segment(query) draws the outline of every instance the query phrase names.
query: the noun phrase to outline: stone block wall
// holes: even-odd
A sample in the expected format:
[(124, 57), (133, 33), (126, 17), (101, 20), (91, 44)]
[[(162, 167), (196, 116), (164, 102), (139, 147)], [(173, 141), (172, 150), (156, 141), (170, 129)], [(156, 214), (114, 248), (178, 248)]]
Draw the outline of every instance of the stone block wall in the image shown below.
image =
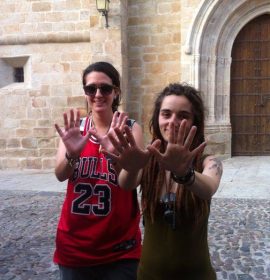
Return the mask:
[(0, 31), (1, 36), (0, 41), (1, 45), (25, 44), (36, 43), (62, 42), (89, 41), (89, 0), (73, 0), (59, 1), (49, 0), (41, 1), (31, 0), (13, 1), (3, 0), (0, 4), (0, 8), (2, 12), (0, 18), (1, 22)]
[(127, 106), (126, 101), (127, 101), (126, 96), (128, 84), (128, 64), (127, 41), (127, 32), (128, 8), (128, 0), (111, 0), (109, 6), (108, 23), (109, 27), (105, 29), (105, 18), (96, 12), (96, 1), (90, 1), (90, 27), (89, 31), (91, 40), (90, 48), (91, 62), (102, 61), (107, 61), (113, 64), (119, 72), (121, 76), (121, 83), (122, 97), (121, 108), (125, 111)]
[(129, 69), (129, 86), (127, 99), (128, 103), (127, 109), (133, 117), (141, 122), (144, 129), (147, 141), (150, 139), (148, 125), (153, 106), (153, 101), (158, 92), (162, 90), (167, 83), (181, 81), (180, 65), (181, 37), (180, 31), (181, 9), (181, 1), (163, 0), (152, 1), (130, 0), (128, 10), (128, 47)]
[[(81, 72), (90, 63), (102, 60), (111, 62), (119, 71), (122, 77), (123, 104), (121, 108), (126, 109), (126, 96), (128, 81), (127, 34), (126, 30), (128, 5), (126, 0), (110, 0), (109, 28), (105, 28), (105, 19), (96, 11), (96, 0), (49, 0), (45, 1), (29, 0), (20, 1), (1, 1), (0, 6), (1, 11), (6, 11), (0, 15), (0, 102), (2, 110), (0, 112), (0, 169), (53, 169), (55, 164), (55, 156), (58, 145), (59, 139), (54, 127), (54, 123), (62, 124), (62, 113), (72, 108), (78, 108), (83, 115), (87, 114), (87, 110), (81, 84)], [(13, 67), (22, 67), (24, 71), (24, 82), (15, 83), (12, 76)]]
[(0, 88), (0, 169), (10, 168), (15, 169), (50, 169), (54, 168), (56, 150), (59, 139), (54, 127), (55, 122), (62, 124), (62, 113), (72, 108), (79, 108), (85, 114), (85, 103), (81, 83), (81, 72), (89, 63), (91, 58), (90, 47), (89, 20), (90, 12), (88, 0), (56, 1), (31, 1), (1, 1), (0, 9), (6, 13), (1, 13), (0, 40), (0, 57), (1, 63), (12, 67), (20, 62), (21, 58), (25, 59), (26, 63), (22, 65), (24, 72), (24, 82), (13, 83), (9, 82)]
[[(54, 167), (56, 151), (59, 139), (54, 128), (54, 122), (62, 124), (62, 113), (74, 107), (79, 108), (83, 114), (87, 114), (81, 83), (81, 71), (90, 63), (102, 60), (113, 63), (122, 76), (122, 109), (126, 111), (142, 125), (146, 143), (151, 139), (148, 126), (155, 97), (168, 83), (181, 81), (186, 77), (192, 76), (189, 69), (192, 61), (185, 62), (183, 58), (188, 31), (202, 1), (198, 0), (110, 0), (109, 28), (105, 28), (105, 18), (96, 11), (96, 0), (23, 0), (13, 1), (3, 0), (0, 4), (1, 13), (0, 18), (0, 163), (0, 169), (10, 168), (17, 169), (50, 169)], [(209, 141), (209, 152), (230, 155), (230, 126), (210, 126), (206, 130)], [(24, 83), (13, 83), (11, 75), (13, 67), (24, 66)], [(206, 5), (212, 1), (205, 0)]]
[(1, 123), (0, 124), (0, 167), (7, 168), (48, 169), (54, 167), (54, 157), (58, 143), (58, 137), (55, 132), (54, 125), (55, 122), (62, 124), (62, 113), (72, 107), (79, 108), (84, 112), (85, 108), (85, 102), (81, 85), (81, 70), (88, 64), (89, 58), (89, 43), (77, 43), (75, 44), (66, 44), (63, 51), (63, 44), (46, 44), (42, 45), (42, 54), (33, 46), (14, 46), (11, 48), (7, 46), (1, 46), (2, 52), (6, 53), (8, 56), (12, 56), (11, 50), (17, 54), (30, 54), (29, 58), (32, 62), (27, 66), (32, 68), (30, 85), (25, 85), (21, 83), (12, 84), (0, 89), (0, 102), (2, 110), (0, 112)]

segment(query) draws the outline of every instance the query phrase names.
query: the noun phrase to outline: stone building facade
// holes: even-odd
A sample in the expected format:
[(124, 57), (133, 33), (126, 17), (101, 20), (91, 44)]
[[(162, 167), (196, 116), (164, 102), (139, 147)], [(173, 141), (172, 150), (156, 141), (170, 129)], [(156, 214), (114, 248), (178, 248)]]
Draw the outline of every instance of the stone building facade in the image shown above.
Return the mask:
[(59, 139), (54, 128), (54, 122), (62, 123), (62, 113), (76, 106), (86, 115), (86, 106), (81, 84), (81, 71), (91, 62), (102, 60), (112, 62), (121, 73), (123, 98), (122, 109), (126, 111), (142, 125), (145, 133), (145, 140), (149, 141), (148, 123), (155, 96), (167, 83), (178, 81), (185, 81), (201, 89), (208, 113), (206, 128), (209, 151), (223, 157), (230, 157), (232, 137), (230, 115), (230, 74), (232, 46), (238, 33), (250, 20), (264, 14), (270, 14), (270, 0), (117, 0), (110, 0), (109, 28), (105, 28), (104, 18), (96, 11), (96, 0), (3, 0), (0, 4), (1, 13), (0, 20), (0, 169), (53, 169)]

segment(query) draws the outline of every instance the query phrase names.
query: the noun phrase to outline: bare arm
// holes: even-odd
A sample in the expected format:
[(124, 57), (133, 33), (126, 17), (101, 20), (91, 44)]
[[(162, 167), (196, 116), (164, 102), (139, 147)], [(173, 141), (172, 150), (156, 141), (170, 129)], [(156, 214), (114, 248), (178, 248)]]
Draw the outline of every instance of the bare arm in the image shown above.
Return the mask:
[(222, 163), (219, 159), (214, 157), (215, 156), (210, 156), (206, 157), (203, 163), (203, 173), (195, 172), (195, 178), (194, 182), (190, 185), (189, 185), (184, 186), (202, 199), (210, 199), (214, 194), (217, 190), (219, 186), (223, 170)]
[[(148, 148), (156, 157), (162, 166), (167, 170), (171, 171), (177, 177), (181, 177), (185, 176), (192, 165), (193, 159), (203, 152), (206, 145), (206, 142), (202, 143), (192, 150), (191, 147), (193, 140), (196, 134), (197, 128), (193, 125), (185, 138), (186, 122), (184, 119), (180, 125), (178, 133), (174, 133), (174, 124), (170, 123), (170, 134), (168, 144), (164, 153), (160, 153), (156, 146), (153, 145)], [(203, 163), (203, 173), (195, 172), (195, 177), (192, 176), (189, 181), (184, 186), (202, 199), (210, 199), (217, 189), (219, 185), (222, 173), (222, 163), (216, 158), (212, 156), (208, 156)], [(157, 140), (156, 144), (160, 144)]]
[(71, 109), (69, 118), (66, 112), (63, 115), (64, 123), (64, 127), (62, 130), (57, 123), (55, 127), (60, 137), (60, 140), (56, 158), (55, 175), (59, 181), (64, 181), (69, 178), (72, 174), (74, 170), (75, 166), (71, 166), (68, 162), (65, 155), (67, 153), (69, 157), (74, 158), (74, 159), (79, 158), (80, 154), (89, 138), (89, 132), (84, 136), (81, 135), (80, 128), (80, 113), (78, 110), (75, 115), (74, 109)]
[(65, 156), (66, 150), (65, 146), (62, 141), (61, 138), (59, 144), (59, 145), (56, 157), (56, 159), (55, 174), (58, 180), (62, 182), (63, 181), (67, 180), (73, 173), (75, 166), (71, 167), (73, 166), (69, 165), (67, 160)]
[[(103, 147), (107, 148), (107, 149), (112, 151), (113, 147), (108, 139), (108, 135), (106, 134), (103, 136), (98, 135), (94, 129), (89, 129), (84, 136), (80, 131), (80, 114), (78, 110), (75, 117), (74, 110), (70, 110), (70, 116), (69, 119), (66, 113), (63, 114), (64, 122), (64, 129), (62, 129), (55, 123), (55, 127), (61, 139), (60, 140), (56, 161), (55, 174), (59, 181), (63, 181), (69, 178), (72, 174), (74, 170), (75, 166), (71, 166), (68, 162), (66, 158), (66, 152), (69, 157), (76, 159), (80, 157), (80, 155), (86, 144), (88, 140), (90, 135), (95, 136)], [(115, 112), (112, 119), (111, 126), (109, 131), (113, 132), (116, 127), (122, 132), (126, 121), (127, 117), (125, 113), (121, 113)], [(116, 170), (119, 170), (118, 166), (115, 166)]]

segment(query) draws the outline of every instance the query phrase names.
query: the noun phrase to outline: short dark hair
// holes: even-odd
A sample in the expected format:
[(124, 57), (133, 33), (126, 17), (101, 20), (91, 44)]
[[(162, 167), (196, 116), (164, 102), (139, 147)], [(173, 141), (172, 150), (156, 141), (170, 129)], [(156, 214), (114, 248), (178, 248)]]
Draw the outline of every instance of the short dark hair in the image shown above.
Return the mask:
[(112, 108), (113, 112), (117, 111), (119, 104), (120, 106), (121, 96), (120, 79), (120, 75), (116, 68), (111, 64), (107, 62), (101, 61), (89, 65), (83, 72), (82, 77), (82, 83), (84, 87), (86, 84), (86, 76), (90, 73), (94, 71), (99, 72), (101, 72), (105, 74), (110, 78), (111, 78), (113, 85), (117, 87), (119, 92), (119, 93), (112, 103)]

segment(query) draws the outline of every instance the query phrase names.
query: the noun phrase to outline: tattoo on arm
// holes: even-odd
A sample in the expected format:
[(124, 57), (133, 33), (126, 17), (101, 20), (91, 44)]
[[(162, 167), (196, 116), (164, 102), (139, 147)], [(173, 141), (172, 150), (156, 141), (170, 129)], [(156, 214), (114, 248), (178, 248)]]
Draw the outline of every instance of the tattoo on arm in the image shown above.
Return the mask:
[(211, 159), (209, 160), (213, 162), (212, 163), (209, 167), (209, 169), (216, 169), (216, 174), (217, 176), (221, 176), (223, 172), (222, 164), (220, 160), (216, 158)]

